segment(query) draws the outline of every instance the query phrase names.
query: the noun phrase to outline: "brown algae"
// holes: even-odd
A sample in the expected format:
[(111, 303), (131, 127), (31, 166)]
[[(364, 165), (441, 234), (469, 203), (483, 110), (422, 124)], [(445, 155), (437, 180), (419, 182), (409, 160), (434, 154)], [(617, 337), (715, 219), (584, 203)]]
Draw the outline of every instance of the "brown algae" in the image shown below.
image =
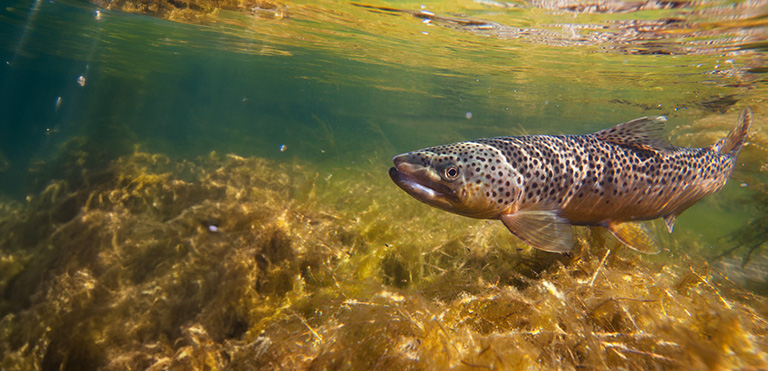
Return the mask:
[[(332, 175), (296, 164), (278, 164), (263, 159), (213, 155), (191, 162), (138, 151), (117, 160), (101, 173), (70, 172), (81, 179), (54, 182), (27, 204), (8, 203), (0, 205), (0, 369), (367, 369), (727, 369), (768, 367), (766, 301), (762, 298), (734, 289), (703, 261), (666, 250), (659, 259), (632, 253), (596, 229), (576, 228), (577, 246), (569, 256), (540, 252), (522, 245), (497, 223), (477, 222), (414, 206), (384, 177), (386, 165), (371, 164), (374, 171), (346, 169)], [(687, 250), (696, 257), (695, 245)]]

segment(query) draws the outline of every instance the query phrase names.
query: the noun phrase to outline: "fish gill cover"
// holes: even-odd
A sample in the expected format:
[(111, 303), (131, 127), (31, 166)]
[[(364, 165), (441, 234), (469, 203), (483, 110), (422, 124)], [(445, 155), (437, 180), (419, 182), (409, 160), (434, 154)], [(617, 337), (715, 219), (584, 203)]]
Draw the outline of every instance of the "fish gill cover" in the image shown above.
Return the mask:
[[(65, 145), (62, 160), (47, 166), (67, 174), (24, 203), (3, 202), (0, 223), (0, 368), (5, 369), (348, 369), (557, 369), (600, 368), (731, 369), (768, 367), (766, 300), (740, 288), (703, 259), (702, 247), (694, 241), (665, 250), (658, 259), (629, 251), (597, 229), (577, 228), (575, 249), (570, 255), (550, 254), (526, 247), (499, 225), (482, 222), (471, 224), (446, 213), (418, 213), (380, 173), (358, 166), (332, 176), (299, 163), (279, 164), (264, 159), (215, 154), (189, 162), (139, 150), (115, 160), (103, 171), (88, 171), (81, 158), (87, 139)], [(746, 157), (768, 141), (759, 133)]]

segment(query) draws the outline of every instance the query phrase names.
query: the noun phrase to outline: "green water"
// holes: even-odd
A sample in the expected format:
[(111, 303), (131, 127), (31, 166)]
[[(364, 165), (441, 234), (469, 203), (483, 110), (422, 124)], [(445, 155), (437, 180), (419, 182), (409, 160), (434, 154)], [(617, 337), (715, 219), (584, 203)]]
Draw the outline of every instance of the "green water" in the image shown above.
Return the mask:
[[(339, 219), (339, 226), (379, 215), (391, 225), (408, 209), (402, 228), (419, 229), (414, 220), (444, 221), (449, 232), (483, 230), (485, 222), (447, 217), (399, 192), (386, 176), (393, 155), (425, 147), (481, 137), (526, 134), (576, 134), (593, 132), (640, 116), (666, 115), (672, 143), (703, 148), (724, 135), (734, 124), (740, 108), (750, 105), (756, 114), (749, 142), (727, 187), (682, 214), (671, 238), (660, 224), (655, 226), (667, 249), (695, 247), (709, 257), (733, 246), (729, 235), (760, 215), (760, 206), (751, 200), (765, 190), (766, 150), (766, 3), (717, 1), (683, 3), (679, 9), (651, 9), (629, 12), (581, 13), (531, 2), (405, 1), (376, 2), (369, 5), (403, 10), (382, 10), (342, 1), (300, 1), (280, 4), (286, 16), (280, 19), (225, 10), (205, 24), (185, 24), (103, 9), (84, 1), (6, 1), (0, 10), (0, 202), (18, 206), (49, 196), (39, 196), (46, 187), (64, 178), (75, 186), (98, 188), (98, 184), (72, 182), (73, 174), (96, 174), (117, 159), (137, 152), (164, 155), (173, 163), (233, 155), (268, 159), (278, 166), (300, 166), (328, 184), (344, 184), (336, 195), (327, 196), (337, 213), (361, 214)], [(19, 289), (12, 274), (0, 275), (3, 300), (14, 301)], [(0, 263), (15, 269), (15, 254), (0, 251)], [(630, 39), (655, 25), (659, 27), (650, 40)], [(360, 234), (379, 243), (376, 226)], [(471, 27), (456, 20), (477, 20), (488, 27)], [(424, 226), (425, 239), (435, 238), (435, 226)], [(12, 313), (13, 304), (0, 303), (0, 314)], [(41, 230), (60, 228), (54, 216)], [(510, 243), (501, 237), (485, 237), (500, 246)], [(388, 268), (389, 254), (383, 263), (386, 276), (400, 267)], [(382, 260), (383, 252), (373, 252), (370, 259)], [(446, 240), (440, 246), (451, 248), (455, 241)], [(632, 21), (649, 23), (629, 28)], [(30, 246), (11, 246), (22, 252)]]
[[(729, 97), (747, 103), (761, 98), (765, 91), (762, 73), (748, 72), (762, 66), (761, 49), (721, 53), (701, 47), (701, 54), (637, 55), (612, 42), (592, 45), (557, 45), (568, 32), (587, 34), (595, 30), (568, 30), (580, 24), (611, 26), (620, 19), (663, 19), (684, 16), (708, 25), (696, 11), (733, 7), (732, 3), (707, 3), (696, 9), (643, 11), (622, 15), (583, 14), (522, 8), (505, 10), (476, 3), (393, 3), (388, 6), (411, 10), (427, 9), (439, 14), (470, 17), (515, 27), (533, 27), (561, 35), (550, 39), (524, 36), (513, 38), (430, 24), (408, 14), (377, 12), (343, 2), (291, 3), (286, 6), (289, 17), (280, 20), (256, 18), (243, 13), (224, 12), (217, 22), (199, 26), (167, 22), (147, 17), (103, 10), (83, 2), (8, 2), (2, 12), (2, 71), (0, 148), (7, 161), (1, 181), (3, 193), (18, 198), (40, 190), (29, 182), (29, 168), (57, 157), (60, 145), (74, 136), (88, 137), (100, 151), (92, 158), (107, 159), (133, 151), (136, 146), (176, 158), (191, 158), (213, 152), (305, 161), (316, 166), (379, 166), (383, 177), (391, 155), (421, 147), (481, 137), (527, 133), (588, 133), (638, 116), (667, 114), (671, 131), (696, 119), (716, 113), (701, 104)], [(700, 36), (643, 43), (676, 52), (684, 44), (708, 39)], [(765, 29), (749, 28), (754, 35), (725, 45), (734, 51), (759, 39)], [(713, 238), (745, 220), (746, 215), (734, 215), (735, 221), (718, 223), (717, 232), (699, 231)], [(679, 226), (693, 229), (708, 218), (685, 215)], [(742, 30), (727, 28), (714, 41), (740, 36)], [(685, 145), (708, 146), (709, 140), (677, 138)], [(717, 208), (723, 202), (713, 201), (698, 210)], [(731, 189), (718, 197), (720, 201), (737, 192)], [(85, 87), (76, 83), (79, 76), (85, 77)], [(724, 122), (717, 129), (724, 130), (732, 123)], [(684, 134), (696, 135), (694, 127)]]

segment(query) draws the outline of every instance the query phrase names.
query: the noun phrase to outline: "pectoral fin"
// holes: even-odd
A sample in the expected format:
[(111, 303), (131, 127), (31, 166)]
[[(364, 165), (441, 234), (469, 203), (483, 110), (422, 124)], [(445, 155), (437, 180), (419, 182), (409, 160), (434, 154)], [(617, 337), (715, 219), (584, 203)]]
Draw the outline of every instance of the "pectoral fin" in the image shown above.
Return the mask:
[(538, 249), (545, 251), (563, 253), (571, 250), (573, 246), (573, 233), (570, 222), (560, 215), (560, 209), (547, 209), (545, 206), (540, 208), (525, 210), (519, 210), (513, 213), (502, 215), (500, 219), (510, 231), (526, 243)]
[(658, 254), (661, 250), (655, 238), (644, 224), (640, 222), (610, 222), (607, 226), (610, 232), (619, 240), (627, 246), (639, 252), (647, 254)]

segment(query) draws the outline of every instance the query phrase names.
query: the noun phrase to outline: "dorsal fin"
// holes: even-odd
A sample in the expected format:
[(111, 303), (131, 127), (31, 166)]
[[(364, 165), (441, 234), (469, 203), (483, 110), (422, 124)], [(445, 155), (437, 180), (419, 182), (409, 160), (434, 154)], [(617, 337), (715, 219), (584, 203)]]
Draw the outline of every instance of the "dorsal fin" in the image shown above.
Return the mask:
[(597, 132), (591, 135), (603, 141), (626, 147), (644, 150), (656, 151), (672, 147), (665, 135), (664, 128), (664, 123), (668, 120), (663, 116), (652, 116), (635, 119)]

